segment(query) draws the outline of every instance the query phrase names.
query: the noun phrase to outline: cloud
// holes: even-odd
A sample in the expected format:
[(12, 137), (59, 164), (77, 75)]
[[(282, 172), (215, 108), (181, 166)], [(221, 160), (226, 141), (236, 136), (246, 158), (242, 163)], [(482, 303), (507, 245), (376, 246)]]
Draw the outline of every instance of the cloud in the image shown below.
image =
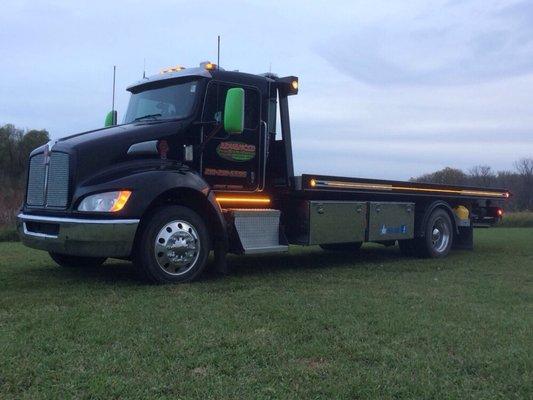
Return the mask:
[(318, 53), (339, 69), (358, 80), (372, 85), (417, 84), (430, 85), (469, 84), (531, 73), (533, 69), (533, 5), (530, 1), (513, 2), (503, 5), (498, 1), (482, 1), (448, 2), (433, 2), (413, 15), (389, 16), (379, 23), (343, 28), (342, 33), (332, 36), (317, 46)]
[[(54, 138), (102, 126), (104, 117), (111, 107), (112, 65), (118, 65), (116, 103), (120, 119), (124, 114), (129, 97), (125, 87), (141, 78), (144, 58), (148, 74), (157, 73), (160, 68), (177, 64), (193, 66), (204, 60), (216, 58), (216, 34), (222, 35), (222, 67), (254, 73), (266, 72), (270, 67), (281, 76), (296, 75), (300, 77), (300, 94), (290, 99), (296, 170), (302, 172), (403, 179), (449, 165), (468, 168), (476, 164), (490, 164), (496, 169), (512, 168), (513, 160), (533, 154), (533, 69), (532, 64), (533, 2), (510, 0), (425, 0), (356, 2), (352, 0), (337, 0), (326, 7), (319, 2), (241, 0), (226, 2), (222, 8), (219, 1), (154, 0), (149, 7), (142, 0), (74, 2), (66, 0), (20, 0), (6, 3), (0, 18), (0, 53), (5, 56), (0, 66), (0, 124), (10, 122), (22, 127), (48, 129)], [(259, 22), (269, 20), (267, 35)]]

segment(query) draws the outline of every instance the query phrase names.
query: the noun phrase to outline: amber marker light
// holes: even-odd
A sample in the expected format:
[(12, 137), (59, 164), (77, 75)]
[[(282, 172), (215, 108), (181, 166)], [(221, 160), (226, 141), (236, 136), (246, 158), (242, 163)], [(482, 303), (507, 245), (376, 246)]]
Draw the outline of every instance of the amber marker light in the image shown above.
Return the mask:
[(131, 191), (120, 191), (117, 199), (113, 206), (111, 207), (110, 211), (112, 212), (116, 212), (122, 210), (127, 202), (131, 194)]
[(315, 179), (311, 179), (309, 183), (311, 187), (316, 187), (316, 181)]
[(271, 202), (270, 198), (254, 197), (237, 197), (219, 196), (221, 197), (216, 197), (217, 202), (222, 203), (232, 203), (253, 204), (268, 204)]
[(186, 68), (180, 65), (178, 65), (176, 66), (164, 68), (160, 70), (160, 74), (164, 74), (174, 72), (178, 72)]
[(293, 80), (291, 83), (292, 88), (295, 90), (297, 90), (299, 86), (299, 84), (297, 80)]

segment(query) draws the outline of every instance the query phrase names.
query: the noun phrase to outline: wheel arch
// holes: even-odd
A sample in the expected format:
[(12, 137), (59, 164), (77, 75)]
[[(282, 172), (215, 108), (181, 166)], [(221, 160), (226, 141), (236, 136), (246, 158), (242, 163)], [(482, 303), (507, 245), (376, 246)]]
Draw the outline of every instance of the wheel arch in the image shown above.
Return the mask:
[(191, 209), (204, 219), (212, 237), (212, 243), (221, 242), (227, 246), (228, 236), (225, 221), (220, 208), (212, 191), (207, 194), (203, 191), (195, 188), (185, 186), (183, 187), (176, 187), (165, 190), (155, 197), (149, 204), (144, 211), (140, 219), (141, 221), (137, 231), (135, 240), (137, 241), (147, 217), (157, 208), (167, 205), (180, 205)]
[(424, 211), (417, 215), (421, 216), (415, 223), (416, 236), (421, 237), (425, 236), (425, 228), (428, 220), (433, 211), (439, 208), (445, 210), (448, 214), (451, 221), (454, 234), (459, 234), (458, 225), (456, 219), (455, 214), (450, 204), (442, 200), (438, 200), (430, 203), (427, 203), (423, 210)]

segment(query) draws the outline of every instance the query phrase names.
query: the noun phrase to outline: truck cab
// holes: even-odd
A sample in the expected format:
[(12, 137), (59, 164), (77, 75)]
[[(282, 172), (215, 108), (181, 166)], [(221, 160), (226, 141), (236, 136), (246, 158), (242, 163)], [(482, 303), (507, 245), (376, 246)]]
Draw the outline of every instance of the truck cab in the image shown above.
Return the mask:
[[(108, 257), (132, 260), (141, 274), (150, 281), (162, 283), (189, 281), (199, 276), (205, 268), (210, 251), (214, 251), (216, 268), (227, 273), (226, 253), (247, 254), (287, 251), (289, 244), (318, 245), (329, 251), (356, 251), (363, 242), (371, 241), (389, 245), (398, 242), (403, 253), (437, 257), (445, 256), (453, 246), (472, 248), (472, 228), (476, 225), (491, 225), (500, 218), (501, 206), (509, 194), (506, 190), (457, 187), (312, 175), (294, 176), (288, 97), (298, 93), (298, 77), (279, 77), (273, 74), (257, 75), (225, 70), (207, 61), (196, 68), (173, 67), (129, 86), (130, 102), (121, 124), (65, 137), (34, 150), (30, 155), (26, 197), (18, 219), (18, 229), (24, 245), (47, 251), (58, 264), (66, 266), (99, 265)], [(276, 126), (278, 113), (281, 127)]]

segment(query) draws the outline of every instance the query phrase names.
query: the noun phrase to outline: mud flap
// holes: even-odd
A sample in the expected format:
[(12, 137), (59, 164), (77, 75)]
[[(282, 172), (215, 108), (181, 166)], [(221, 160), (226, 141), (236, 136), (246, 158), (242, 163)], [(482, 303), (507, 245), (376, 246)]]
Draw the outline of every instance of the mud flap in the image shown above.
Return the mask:
[(214, 247), (214, 266), (215, 270), (224, 275), (228, 275), (230, 273), (226, 258), (227, 252), (227, 245), (221, 241), (217, 241)]
[(473, 226), (463, 227), (459, 226), (458, 229), (459, 233), (455, 234), (452, 245), (452, 249), (469, 250), (473, 250)]

